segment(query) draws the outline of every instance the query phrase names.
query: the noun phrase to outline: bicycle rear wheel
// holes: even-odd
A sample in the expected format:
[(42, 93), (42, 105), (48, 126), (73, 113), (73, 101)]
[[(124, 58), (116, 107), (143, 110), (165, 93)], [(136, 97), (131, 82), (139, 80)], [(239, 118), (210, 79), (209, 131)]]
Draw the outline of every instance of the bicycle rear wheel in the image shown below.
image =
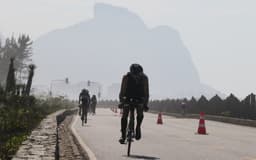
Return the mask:
[(127, 156), (129, 157), (130, 156), (131, 144), (132, 140), (130, 140), (132, 139), (128, 140), (128, 145)]
[(134, 126), (134, 108), (131, 108), (131, 106), (129, 106), (129, 113), (130, 115), (128, 127), (127, 139), (128, 145), (127, 155), (129, 158), (130, 154), (131, 148), (131, 143), (133, 142)]
[(128, 130), (127, 138), (128, 146), (127, 155), (129, 158), (131, 149), (131, 144), (133, 140), (132, 139), (132, 131), (130, 130)]
[(82, 114), (81, 116), (82, 126), (84, 126), (84, 118)]

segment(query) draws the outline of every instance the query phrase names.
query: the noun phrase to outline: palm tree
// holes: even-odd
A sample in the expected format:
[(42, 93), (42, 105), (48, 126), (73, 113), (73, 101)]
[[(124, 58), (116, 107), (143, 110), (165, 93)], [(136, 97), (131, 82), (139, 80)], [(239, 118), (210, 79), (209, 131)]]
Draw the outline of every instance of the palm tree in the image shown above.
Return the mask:
[(16, 84), (15, 74), (14, 63), (14, 58), (11, 58), (10, 60), (9, 69), (6, 81), (6, 93), (9, 94), (15, 94)]
[(0, 73), (1, 77), (0, 78), (0, 82), (1, 82), (5, 81), (8, 71), (8, 62), (10, 58), (15, 57), (15, 61), (14, 65), (18, 73), (22, 75), (23, 71), (27, 66), (28, 63), (31, 62), (32, 51), (32, 47), (31, 47), (33, 42), (31, 40), (29, 36), (22, 34), (24, 35), (20, 35), (17, 39), (15, 37), (7, 38), (5, 41), (4, 45), (0, 43)]
[(34, 69), (37, 67), (33, 64), (31, 64), (28, 66), (29, 70), (29, 74), (27, 83), (25, 91), (26, 96), (29, 96), (30, 94), (31, 87), (32, 85), (32, 81), (34, 74)]

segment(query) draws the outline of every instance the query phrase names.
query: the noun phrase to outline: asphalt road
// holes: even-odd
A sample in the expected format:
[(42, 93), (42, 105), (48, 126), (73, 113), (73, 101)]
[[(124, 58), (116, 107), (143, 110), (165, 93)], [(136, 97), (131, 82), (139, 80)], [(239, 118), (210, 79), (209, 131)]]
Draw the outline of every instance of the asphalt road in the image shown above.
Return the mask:
[(168, 116), (163, 116), (163, 125), (156, 125), (157, 115), (146, 113), (143, 123), (142, 130), (142, 140), (132, 143), (131, 157), (126, 157), (127, 145), (120, 145), (118, 141), (120, 137), (120, 115), (114, 113), (109, 109), (97, 109), (97, 115), (93, 116), (89, 116), (88, 124), (84, 126), (81, 126), (81, 121), (77, 115), (73, 124), (73, 130), (86, 150), (89, 150), (92, 159), (103, 160), (122, 160), (126, 159), (165, 160), (256, 160), (256, 128), (242, 126), (210, 121), (206, 121), (206, 129), (209, 135), (198, 135), (194, 133), (197, 131), (199, 121), (195, 119), (178, 119)]

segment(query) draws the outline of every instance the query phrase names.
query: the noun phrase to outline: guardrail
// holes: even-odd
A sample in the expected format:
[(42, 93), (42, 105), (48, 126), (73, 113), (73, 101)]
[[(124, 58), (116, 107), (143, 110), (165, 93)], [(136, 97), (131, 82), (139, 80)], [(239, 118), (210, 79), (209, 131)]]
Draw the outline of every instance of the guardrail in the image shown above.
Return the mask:
[[(256, 120), (243, 119), (228, 117), (222, 116), (206, 115), (205, 118), (207, 120), (209, 120), (221, 122), (234, 124), (239, 125), (254, 127), (256, 127)], [(179, 113), (176, 113), (162, 112), (165, 115), (172, 116), (178, 118), (186, 118), (199, 119), (199, 114), (192, 114), (186, 113), (188, 114), (183, 115)], [(108, 105), (101, 104), (96, 107), (103, 108), (112, 108), (110, 107), (112, 106)], [(161, 111), (149, 110), (150, 113), (154, 113), (156, 114), (160, 112)], [(116, 105), (115, 107), (117, 107)]]
[[(256, 120), (241, 119), (237, 118), (228, 117), (222, 116), (206, 115), (205, 118), (207, 120), (209, 120), (221, 122), (234, 124), (239, 125), (254, 127), (256, 127)], [(186, 118), (199, 119), (200, 116), (196, 114), (187, 114), (183, 115), (178, 113), (174, 113), (162, 112), (162, 114), (175, 117), (178, 118)], [(159, 111), (151, 110), (150, 113), (155, 113), (155, 114), (159, 113)]]

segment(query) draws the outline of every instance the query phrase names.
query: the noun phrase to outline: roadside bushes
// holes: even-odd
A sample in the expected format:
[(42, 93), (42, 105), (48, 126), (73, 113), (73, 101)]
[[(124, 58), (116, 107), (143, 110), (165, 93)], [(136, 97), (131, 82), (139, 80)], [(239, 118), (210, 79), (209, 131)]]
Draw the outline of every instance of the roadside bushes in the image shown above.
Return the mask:
[[(156, 100), (150, 101), (149, 106), (150, 109), (152, 110), (164, 112), (177, 113), (181, 113), (185, 109), (186, 113), (198, 114), (201, 112), (205, 112), (206, 114), (213, 115), (225, 116), (237, 118), (249, 119), (256, 120), (256, 110), (255, 95), (253, 94), (248, 95), (245, 99), (241, 101), (236, 97), (232, 94), (230, 94), (227, 98), (223, 100), (217, 95), (213, 97), (209, 100), (204, 96), (201, 96), (197, 101), (193, 96), (190, 100), (184, 99), (177, 99), (173, 100), (169, 99), (163, 100)], [(182, 103), (184, 103), (186, 107), (182, 108), (182, 107)]]
[(12, 155), (14, 155), (19, 146), (26, 138), (30, 133), (41, 121), (44, 118), (49, 114), (54, 112), (58, 110), (70, 107), (73, 107), (73, 104), (67, 100), (59, 97), (46, 99), (47, 100), (39, 100), (32, 96), (22, 96), (22, 97), (13, 95), (15, 96), (4, 97), (5, 101), (1, 102), (0, 109), (0, 159), (11, 159)]
[[(197, 99), (193, 97), (190, 99), (175, 99), (155, 100), (151, 100), (148, 105), (149, 105), (150, 110), (161, 112), (178, 113), (184, 113), (185, 109), (185, 113), (198, 114), (201, 112), (204, 112), (209, 115), (225, 116), (237, 118), (248, 119), (256, 120), (256, 97), (253, 93), (249, 95), (243, 100), (239, 100), (234, 94), (230, 94), (226, 99), (222, 99), (217, 95), (208, 100), (205, 96), (202, 95), (199, 99)], [(115, 100), (103, 100), (98, 102), (98, 104), (105, 107), (118, 106), (119, 101)]]
[(66, 108), (72, 106), (72, 103), (62, 97), (51, 97), (45, 100), (37, 99), (30, 94), (34, 74), (36, 67), (34, 64), (29, 64), (31, 61), (30, 57), (32, 56), (32, 47), (31, 49), (32, 42), (29, 36), (23, 34), (16, 38), (12, 37), (6, 39), (3, 47), (0, 42), (0, 64), (0, 134), (0, 160), (11, 159), (12, 155), (15, 153), (19, 146), (26, 138), (35, 127), (39, 124), (41, 120), (49, 114), (61, 109)]

